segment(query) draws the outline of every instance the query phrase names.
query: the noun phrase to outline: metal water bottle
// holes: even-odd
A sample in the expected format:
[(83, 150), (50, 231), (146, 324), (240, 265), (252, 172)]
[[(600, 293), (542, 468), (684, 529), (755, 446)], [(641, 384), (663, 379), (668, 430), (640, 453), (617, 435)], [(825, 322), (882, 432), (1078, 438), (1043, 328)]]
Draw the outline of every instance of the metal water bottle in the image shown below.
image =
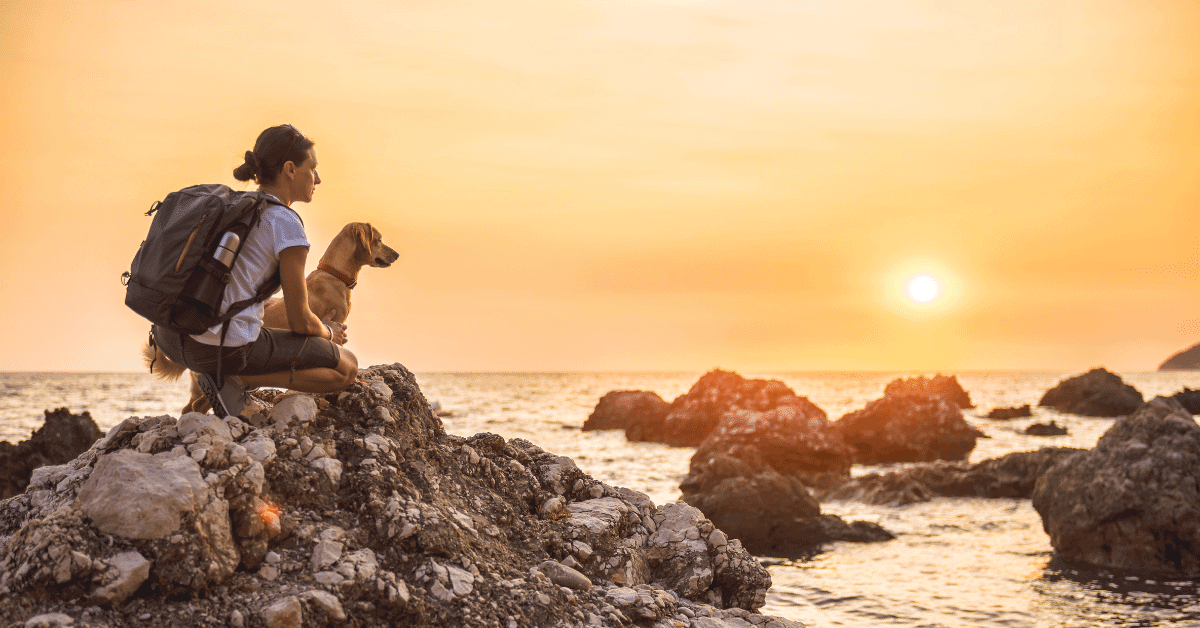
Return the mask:
[(185, 289), (183, 297), (193, 305), (200, 314), (207, 317), (218, 314), (225, 287), (229, 280), (229, 272), (240, 245), (240, 237), (235, 233), (230, 231), (223, 234), (212, 255), (213, 264), (202, 263), (192, 279), (190, 289)]

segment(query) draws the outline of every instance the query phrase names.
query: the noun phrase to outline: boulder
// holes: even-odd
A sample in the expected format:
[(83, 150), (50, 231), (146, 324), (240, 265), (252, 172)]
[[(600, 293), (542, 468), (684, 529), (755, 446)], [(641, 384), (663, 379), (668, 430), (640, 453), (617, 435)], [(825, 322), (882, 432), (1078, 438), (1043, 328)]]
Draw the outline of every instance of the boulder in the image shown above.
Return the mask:
[(833, 424), (848, 445), (853, 448), (855, 462), (865, 464), (943, 460), (965, 460), (983, 434), (966, 422), (958, 405), (943, 397), (913, 395), (887, 396), (870, 403), (863, 409), (847, 414)]
[(1200, 462), (1200, 427), (1186, 410), (1174, 400), (1159, 396), (1133, 413), (1118, 419), (1091, 450), (1070, 456), (1047, 470), (1039, 479), (1031, 498), (1057, 555), (1062, 559), (1087, 563), (1102, 567), (1129, 569), (1172, 576), (1194, 577), (1200, 574)]
[[(234, 626), (366, 625), (469, 626), (631, 625), (683, 616), (703, 618), (711, 626), (797, 625), (753, 612), (764, 604), (771, 576), (738, 541), (728, 539), (699, 510), (680, 502), (656, 506), (644, 494), (598, 482), (571, 461), (525, 441), (485, 433), (467, 437), (446, 434), (407, 368), (396, 364), (360, 369), (357, 381), (344, 392), (324, 396), (258, 391), (260, 400), (281, 402), (259, 421), (196, 415), (129, 418), (69, 463), (38, 469), (25, 492), (0, 503), (0, 626), (16, 625), (57, 611), (82, 624), (116, 626), (228, 624)], [(111, 605), (98, 616), (90, 604)]]
[(30, 439), (16, 444), (0, 441), (0, 501), (24, 492), (34, 469), (50, 465), (59, 465), (70, 461), (86, 450), (103, 435), (89, 413), (85, 411), (79, 415), (71, 414), (67, 408), (60, 408), (53, 411), (46, 410), (44, 424), (33, 433)]
[(1018, 407), (1001, 407), (993, 408), (984, 418), (996, 420), (1009, 420), (1017, 418), (1031, 417), (1033, 415), (1030, 404), (1025, 404)]
[(1200, 369), (1200, 342), (1173, 355), (1158, 366), (1157, 371), (1194, 370)]
[(809, 404), (782, 382), (777, 380), (747, 379), (736, 373), (717, 369), (702, 376), (688, 392), (673, 400), (659, 430), (649, 426), (643, 429), (626, 429), (629, 440), (660, 442), (676, 446), (698, 446), (717, 425), (726, 413), (736, 409), (763, 411), (786, 405), (802, 405)]
[(682, 500), (702, 511), (729, 538), (737, 539), (753, 554), (796, 558), (814, 555), (826, 543), (837, 540), (856, 541), (876, 541), (892, 539), (892, 535), (876, 525), (864, 522), (846, 523), (835, 516), (821, 515), (820, 506), (798, 476), (782, 474), (774, 469), (753, 444), (732, 444), (720, 450), (701, 448), (692, 458), (689, 474), (681, 484)]
[(735, 452), (749, 445), (765, 463), (780, 474), (798, 476), (809, 484), (820, 484), (827, 475), (836, 478), (849, 478), (854, 452), (845, 442), (841, 434), (827, 418), (825, 412), (804, 398), (798, 398), (796, 405), (784, 405), (768, 411), (736, 410), (729, 412), (699, 447), (691, 460), (704, 461), (718, 454)]
[(1035, 423), (1026, 427), (1023, 434), (1035, 436), (1060, 436), (1069, 434), (1068, 430), (1065, 426), (1061, 426), (1052, 420), (1048, 423)]
[(582, 428), (583, 431), (605, 430), (615, 429), (626, 430), (635, 425), (642, 426), (660, 426), (670, 405), (654, 392), (636, 390), (638, 391), (613, 391), (606, 394), (600, 399), (593, 411), (585, 421)]
[(1143, 402), (1143, 395), (1133, 387), (1124, 383), (1120, 377), (1102, 368), (1095, 368), (1083, 374), (1063, 380), (1045, 393), (1039, 402), (1038, 406), (1051, 407), (1061, 412), (1086, 416), (1111, 417), (1126, 415), (1136, 410)]
[(876, 505), (903, 505), (928, 501), (936, 497), (1029, 498), (1039, 477), (1060, 460), (1085, 450), (1073, 448), (1044, 448), (1036, 451), (1014, 453), (973, 464), (941, 461), (918, 465), (882, 474), (873, 473), (857, 477), (837, 485), (819, 490), (818, 495), (822, 501), (839, 500), (853, 500)]
[(969, 395), (962, 387), (955, 376), (946, 376), (938, 374), (931, 378), (922, 376), (906, 379), (900, 378), (892, 381), (885, 387), (884, 396), (903, 396), (907, 395), (943, 397), (951, 401), (961, 409), (966, 409), (974, 407)]
[(1170, 397), (1177, 401), (1189, 412), (1194, 415), (1200, 414), (1200, 390), (1194, 390), (1186, 387), (1181, 391), (1176, 393)]

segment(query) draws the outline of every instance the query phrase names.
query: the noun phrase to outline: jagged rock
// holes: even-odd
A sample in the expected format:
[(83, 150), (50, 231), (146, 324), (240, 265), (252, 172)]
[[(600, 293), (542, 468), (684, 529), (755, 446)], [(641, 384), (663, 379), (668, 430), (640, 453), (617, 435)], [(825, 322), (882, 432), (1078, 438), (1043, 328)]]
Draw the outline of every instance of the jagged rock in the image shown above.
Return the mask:
[[(607, 393), (600, 399), (595, 408), (585, 421), (582, 428), (583, 431), (618, 429), (625, 430), (634, 425), (641, 426), (634, 429), (645, 429), (649, 426), (660, 426), (670, 406), (655, 392), (639, 391), (614, 391)], [(639, 440), (633, 437), (629, 440)], [(649, 427), (652, 431), (657, 428)]]
[(692, 461), (708, 459), (720, 453), (727, 453), (750, 445), (766, 464), (781, 474), (788, 475), (849, 477), (853, 461), (854, 452), (845, 442), (840, 432), (833, 427), (822, 410), (804, 398), (798, 398), (794, 404), (781, 406), (767, 411), (734, 410), (726, 414), (719, 426), (706, 438), (693, 456)]
[(904, 396), (908, 395), (942, 397), (948, 399), (961, 409), (974, 408), (969, 395), (962, 387), (955, 376), (946, 376), (938, 374), (931, 378), (920, 376), (906, 379), (900, 378), (892, 381), (885, 387), (884, 396)]
[(1194, 345), (1173, 355), (1158, 366), (1157, 371), (1190, 370), (1200, 369), (1200, 342)]
[(985, 418), (997, 420), (1009, 420), (1017, 418), (1030, 417), (1033, 415), (1030, 404), (1025, 404), (1018, 407), (1000, 407), (994, 408), (987, 414)]
[(896, 462), (917, 462), (937, 460), (965, 460), (983, 434), (966, 422), (960, 409), (953, 402), (941, 397), (915, 395), (887, 396), (870, 403), (863, 409), (845, 415), (833, 424), (854, 451), (855, 462), (865, 464)]
[(1181, 391), (1176, 393), (1170, 397), (1177, 401), (1189, 412), (1194, 415), (1200, 414), (1200, 390), (1196, 390), (1186, 387)]
[(62, 464), (70, 461), (86, 450), (103, 435), (88, 412), (77, 415), (71, 414), (67, 408), (60, 408), (53, 411), (46, 410), (44, 424), (32, 434), (31, 438), (15, 445), (0, 440), (0, 501), (22, 493), (28, 485), (32, 472), (39, 467)]
[(1102, 368), (1095, 368), (1083, 374), (1063, 380), (1046, 392), (1038, 403), (1039, 406), (1052, 407), (1061, 412), (1086, 416), (1111, 417), (1126, 415), (1136, 410), (1143, 402), (1143, 395), (1133, 387), (1124, 383), (1120, 377)]
[(957, 497), (1010, 498), (1029, 498), (1039, 477), (1060, 460), (1085, 450), (1073, 448), (1045, 448), (1035, 451), (1014, 453), (973, 464), (940, 461), (881, 474), (869, 474), (857, 477), (836, 486), (817, 491), (821, 501), (852, 500), (881, 505), (901, 505), (928, 501), (937, 496)]
[(1053, 420), (1048, 423), (1035, 423), (1027, 426), (1024, 432), (1026, 435), (1041, 436), (1059, 436), (1068, 434), (1068, 429), (1064, 426), (1060, 426)]
[(628, 440), (660, 442), (676, 446), (698, 446), (717, 425), (727, 412), (737, 409), (764, 411), (785, 405), (810, 404), (807, 400), (799, 397), (788, 387), (778, 380), (746, 379), (736, 373), (717, 369), (702, 376), (687, 393), (674, 399), (660, 426), (635, 424), (625, 430)]
[(587, 591), (591, 589), (593, 585), (587, 577), (578, 571), (553, 560), (548, 560), (538, 565), (537, 569), (548, 577), (554, 584), (576, 590)]
[(67, 615), (60, 613), (48, 613), (32, 617), (23, 624), (25, 628), (57, 628), (74, 626), (74, 619)]
[(680, 487), (684, 500), (704, 513), (722, 533), (741, 542), (751, 552), (758, 555), (793, 557), (809, 556), (819, 551), (822, 544), (836, 540), (859, 541), (881, 541), (894, 537), (875, 524), (860, 522), (847, 524), (834, 515), (821, 515), (820, 506), (798, 476), (781, 474), (772, 467), (754, 445), (733, 445), (725, 449), (708, 453), (698, 451), (691, 461), (689, 474)]
[[(121, 422), (72, 462), (38, 470), (25, 493), (0, 503), (0, 626), (24, 621), (34, 614), (57, 611), (71, 614), (119, 580), (118, 556), (135, 551), (152, 564), (148, 577), (124, 605), (113, 601), (103, 620), (112, 628), (180, 623), (167, 604), (185, 597), (191, 623), (292, 626), (326, 624), (432, 626), (627, 626), (632, 621), (669, 621), (684, 611), (712, 626), (792, 624), (751, 613), (764, 603), (771, 576), (736, 540), (731, 541), (697, 510), (681, 502), (657, 507), (643, 494), (597, 482), (571, 461), (523, 440), (482, 433), (468, 438), (446, 434), (410, 372), (398, 364), (360, 369), (358, 381), (342, 394), (316, 395), (255, 391), (256, 399), (280, 403), (259, 418), (137, 417)], [(144, 492), (121, 492), (125, 515), (97, 503), (116, 483), (117, 469), (127, 469)], [(593, 588), (565, 589), (536, 568), (549, 560), (580, 572)], [(606, 595), (618, 587), (637, 591), (636, 600), (618, 609)], [(149, 511), (147, 501), (159, 502), (151, 525), (129, 521), (129, 514)], [(175, 486), (171, 495), (146, 486)], [(213, 532), (224, 520), (225, 535)]]
[(139, 588), (149, 575), (152, 564), (136, 550), (117, 554), (106, 561), (116, 572), (111, 581), (95, 590), (92, 595), (92, 601), (105, 606), (109, 606), (122, 603)]
[(1200, 427), (1180, 403), (1159, 396), (1130, 415), (1118, 419), (1091, 450), (1064, 459), (1041, 476), (1031, 497), (1058, 557), (1105, 567), (1130, 569), (1190, 577), (1200, 574), (1200, 485)]

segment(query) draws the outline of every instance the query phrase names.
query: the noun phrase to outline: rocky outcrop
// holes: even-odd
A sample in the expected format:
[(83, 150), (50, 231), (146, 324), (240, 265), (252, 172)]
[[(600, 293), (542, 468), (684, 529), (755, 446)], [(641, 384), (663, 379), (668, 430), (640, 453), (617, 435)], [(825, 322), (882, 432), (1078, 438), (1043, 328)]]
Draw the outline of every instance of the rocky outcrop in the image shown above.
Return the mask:
[(844, 441), (841, 434), (828, 420), (825, 412), (802, 397), (796, 405), (787, 405), (763, 412), (738, 409), (727, 414), (719, 425), (701, 444), (693, 456), (692, 461), (702, 461), (720, 455), (740, 456), (737, 452), (754, 450), (753, 459), (759, 460), (780, 474), (799, 477), (809, 486), (849, 478), (854, 452)]
[(1093, 449), (1064, 459), (1041, 476), (1032, 495), (1034, 508), (1038, 511), (1058, 557), (1104, 567), (1131, 569), (1190, 577), (1200, 575), (1200, 443), (1200, 427), (1184, 408), (1171, 399), (1159, 397), (1115, 422)]
[(884, 396), (906, 396), (911, 395), (931, 397), (942, 397), (951, 401), (961, 409), (966, 409), (974, 407), (969, 395), (962, 387), (955, 376), (946, 376), (938, 374), (931, 378), (922, 376), (906, 379), (901, 378), (892, 381), (885, 387)]
[(872, 474), (856, 477), (839, 485), (818, 490), (821, 501), (851, 500), (880, 505), (901, 505), (928, 501), (936, 497), (1027, 498), (1031, 496), (1038, 478), (1056, 463), (1083, 450), (1074, 448), (1044, 448), (1035, 451), (1014, 453), (973, 464), (962, 462), (936, 462), (882, 474)]
[(659, 442), (676, 446), (698, 446), (718, 424), (726, 413), (739, 409), (759, 411), (770, 410), (780, 406), (809, 404), (808, 400), (798, 396), (787, 386), (778, 380), (746, 379), (736, 373), (717, 369), (702, 376), (687, 393), (674, 400), (660, 426), (632, 426), (625, 431), (629, 440)]
[(88, 411), (78, 415), (71, 414), (67, 408), (60, 408), (53, 411), (46, 410), (44, 424), (32, 434), (30, 439), (16, 444), (0, 441), (0, 499), (5, 499), (23, 492), (27, 486), (33, 470), (41, 466), (62, 464), (71, 460), (90, 447), (102, 434)]
[(726, 443), (720, 448), (702, 446), (692, 458), (687, 478), (680, 485), (684, 501), (696, 507), (716, 525), (724, 535), (737, 539), (754, 554), (795, 558), (809, 556), (819, 551), (824, 543), (839, 540), (862, 542), (887, 540), (895, 537), (875, 524), (864, 522), (847, 523), (834, 515), (821, 515), (820, 506), (797, 475), (781, 473), (773, 467), (755, 444)]
[(467, 438), (447, 434), (403, 365), (364, 368), (349, 391), (327, 395), (254, 393), (271, 408), (244, 418), (195, 414), (127, 419), (69, 463), (35, 470), (25, 493), (0, 503), (0, 625), (65, 616), (86, 625), (371, 626), (589, 626), (672, 625), (712, 627), (797, 624), (753, 614), (764, 602), (771, 577), (738, 541), (727, 539), (696, 509), (682, 502), (656, 506), (643, 494), (597, 482), (568, 460), (524, 440), (483, 433)]
[(634, 429), (645, 429), (656, 430), (661, 428), (661, 424), (670, 406), (656, 392), (638, 391), (613, 391), (604, 395), (584, 423), (581, 430), (585, 431), (619, 429), (624, 430), (633, 426), (639, 426)]
[(1069, 434), (1068, 430), (1065, 426), (1061, 426), (1052, 420), (1048, 423), (1033, 423), (1025, 428), (1024, 434), (1034, 436), (1060, 436)]
[(1200, 390), (1196, 390), (1186, 387), (1181, 391), (1176, 393), (1170, 397), (1178, 402), (1190, 413), (1194, 415), (1200, 414)]
[(1032, 410), (1030, 404), (1025, 404), (1018, 407), (1001, 407), (993, 408), (984, 418), (996, 420), (1008, 420), (1033, 416)]
[(1200, 369), (1200, 342), (1188, 348), (1173, 355), (1163, 362), (1156, 370), (1160, 371), (1185, 370), (1195, 370)]
[(833, 424), (848, 445), (854, 449), (855, 462), (863, 464), (898, 462), (919, 462), (937, 460), (965, 460), (983, 434), (966, 422), (959, 407), (946, 398), (915, 395), (886, 396), (870, 403), (863, 409), (845, 415)]
[(1051, 407), (1061, 412), (1086, 416), (1105, 417), (1114, 417), (1128, 414), (1136, 410), (1143, 402), (1143, 395), (1133, 387), (1124, 383), (1120, 377), (1102, 368), (1095, 368), (1083, 374), (1063, 380), (1045, 393), (1039, 402), (1038, 406)]

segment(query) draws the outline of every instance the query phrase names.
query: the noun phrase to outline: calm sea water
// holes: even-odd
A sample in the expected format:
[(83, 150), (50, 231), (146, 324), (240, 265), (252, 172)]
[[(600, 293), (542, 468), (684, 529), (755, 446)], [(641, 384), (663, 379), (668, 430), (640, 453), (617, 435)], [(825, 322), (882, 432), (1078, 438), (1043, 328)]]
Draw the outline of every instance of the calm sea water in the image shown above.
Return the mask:
[[(899, 537), (881, 545), (840, 543), (808, 561), (766, 561), (775, 581), (764, 612), (797, 620), (815, 628), (838, 626), (1055, 627), (1200, 626), (1200, 581), (1154, 581), (1129, 574), (1071, 569), (1056, 562), (1039, 517), (1027, 500), (941, 499), (902, 507), (869, 506), (853, 502), (824, 503), (824, 512), (877, 522)], [(443, 419), (448, 432), (467, 436), (484, 431), (531, 440), (550, 451), (572, 457), (584, 471), (608, 483), (644, 491), (658, 504), (675, 500), (693, 450), (646, 443), (628, 443), (620, 432), (580, 432), (580, 426), (604, 392), (620, 389), (651, 389), (668, 401), (685, 392), (702, 373), (648, 374), (418, 374), (424, 394), (454, 415)], [(89, 410), (103, 431), (127, 417), (177, 413), (189, 396), (186, 382), (164, 383), (146, 374), (16, 374), (0, 374), (0, 439), (14, 442), (25, 439), (42, 423), (42, 410), (65, 406), (76, 412)], [(1033, 418), (1001, 423), (976, 417), (993, 407), (1036, 403), (1043, 392), (1070, 374), (977, 373), (957, 375), (979, 409), (966, 411), (968, 420), (991, 436), (973, 451), (971, 461), (1052, 445), (1091, 447), (1113, 420), (1077, 417), (1035, 407)], [(825, 410), (833, 420), (879, 397), (896, 374), (742, 374), (780, 379)], [(1200, 386), (1200, 373), (1122, 373), (1122, 377), (1148, 397)], [(1069, 427), (1070, 436), (1033, 438), (1020, 433), (1029, 423), (1052, 420)], [(855, 467), (854, 474), (885, 470), (881, 467)]]

